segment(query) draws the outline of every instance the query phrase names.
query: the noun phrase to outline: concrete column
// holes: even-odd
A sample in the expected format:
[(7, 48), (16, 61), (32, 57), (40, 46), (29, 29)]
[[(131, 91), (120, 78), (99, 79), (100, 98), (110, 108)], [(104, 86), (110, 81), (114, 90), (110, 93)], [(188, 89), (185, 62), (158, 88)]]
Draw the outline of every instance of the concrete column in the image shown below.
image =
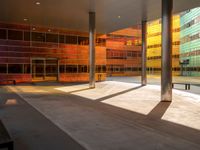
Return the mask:
[(89, 75), (89, 87), (91, 88), (95, 88), (95, 45), (96, 41), (95, 37), (96, 39), (95, 26), (95, 12), (89, 12), (89, 56), (90, 54), (89, 59), (90, 70)]
[(43, 59), (44, 66), (42, 67), (44, 67), (43, 70), (43, 78), (45, 81), (46, 73), (46, 59)]
[(173, 4), (173, 0), (162, 0), (162, 61), (161, 65), (162, 69), (161, 76), (161, 101), (172, 101), (172, 14)]
[(146, 55), (147, 51), (146, 52), (147, 48), (147, 23), (146, 21), (142, 21), (142, 71), (141, 82), (142, 86), (146, 86), (147, 82), (146, 67), (146, 57), (147, 53)]
[(57, 81), (60, 81), (60, 59), (57, 59)]

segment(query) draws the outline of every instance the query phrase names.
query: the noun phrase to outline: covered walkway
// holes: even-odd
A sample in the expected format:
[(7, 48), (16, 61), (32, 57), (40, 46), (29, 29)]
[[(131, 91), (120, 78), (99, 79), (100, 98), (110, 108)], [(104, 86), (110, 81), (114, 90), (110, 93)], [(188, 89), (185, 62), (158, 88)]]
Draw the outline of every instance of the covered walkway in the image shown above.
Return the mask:
[(199, 110), (200, 106), (199, 95), (187, 93), (182, 91), (174, 90), (173, 102), (160, 102), (160, 87), (156, 85), (148, 85), (142, 88), (139, 84), (111, 81), (106, 81), (97, 84), (95, 89), (88, 89), (88, 84), (80, 84), (76, 85), (72, 84), (41, 83), (35, 86), (29, 84), (8, 88), (16, 92), (27, 102), (35, 108), (56, 125), (87, 149), (92, 150), (114, 150), (118, 149), (129, 150), (134, 148), (137, 149), (164, 149), (168, 150), (179, 149), (181, 150), (186, 149), (194, 150), (200, 148), (199, 142), (200, 134)]

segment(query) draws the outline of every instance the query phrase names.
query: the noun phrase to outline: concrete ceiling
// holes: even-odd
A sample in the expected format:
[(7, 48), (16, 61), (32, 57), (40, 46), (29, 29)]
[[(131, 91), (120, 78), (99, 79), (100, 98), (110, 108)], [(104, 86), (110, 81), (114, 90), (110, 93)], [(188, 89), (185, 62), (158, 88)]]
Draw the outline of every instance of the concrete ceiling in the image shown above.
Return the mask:
[[(161, 0), (5, 0), (1, 0), (0, 5), (0, 21), (12, 22), (19, 23), (24, 23), (24, 18), (27, 18), (29, 23), (38, 25), (42, 25), (50, 27), (58, 27), (78, 30), (83, 31), (88, 31), (88, 11), (96, 11), (96, 16), (97, 32), (106, 33), (114, 31), (120, 29), (132, 26), (140, 23), (142, 19), (152, 20), (160, 18), (161, 14)], [(174, 13), (180, 12), (188, 9), (200, 6), (200, 0), (174, 0)], [(38, 1), (42, 4), (39, 5), (34, 4)], [(120, 18), (117, 16), (121, 16)]]

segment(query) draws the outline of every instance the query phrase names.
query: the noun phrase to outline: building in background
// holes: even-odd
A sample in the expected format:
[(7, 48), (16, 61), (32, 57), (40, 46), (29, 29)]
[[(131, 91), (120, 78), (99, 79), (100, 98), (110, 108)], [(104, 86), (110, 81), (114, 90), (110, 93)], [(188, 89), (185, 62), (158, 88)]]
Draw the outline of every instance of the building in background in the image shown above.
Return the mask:
[[(19, 24), (12, 24), (0, 23), (0, 80), (16, 80), (16, 82), (26, 82), (49, 81), (74, 82), (81, 82), (89, 80), (89, 54), (88, 43), (89, 45), (88, 33), (65, 30), (67, 29), (50, 28), (39, 26)], [(110, 76), (133, 76), (140, 75), (141, 71), (141, 30), (139, 25), (137, 27), (120, 30), (107, 35), (97, 35), (96, 44), (96, 80), (105, 80), (107, 75)]]
[(180, 57), (182, 64), (182, 75), (189, 76), (200, 76), (200, 7), (197, 8), (193, 9), (192, 9), (185, 12), (181, 14), (181, 32), (180, 36), (181, 40)]
[[(156, 75), (161, 73), (161, 29), (161, 19), (158, 20), (150, 22), (148, 22), (147, 29), (147, 73), (151, 75)], [(173, 71), (173, 75), (180, 75), (179, 53), (180, 47), (180, 17), (179, 15), (175, 15), (174, 17), (173, 15), (173, 39), (172, 56), (173, 54), (172, 61)]]
[(128, 28), (111, 33), (107, 35), (106, 45), (107, 69), (107, 75), (110, 76), (133, 76), (140, 75), (141, 73), (141, 27), (139, 26), (135, 26), (137, 27)]
[[(87, 32), (70, 31), (65, 29), (51, 28), (39, 26), (19, 24), (12, 24), (0, 23), (0, 80), (10, 80), (14, 79), (18, 82), (52, 81), (73, 82), (83, 82), (89, 80), (89, 52), (88, 47), (89, 41)], [(97, 35), (96, 44), (96, 80), (105, 80), (107, 76), (136, 76), (141, 75), (141, 26), (137, 26), (128, 28), (110, 33), (106, 35)], [(173, 47), (172, 52), (173, 58), (172, 62), (173, 68), (173, 75), (196, 76), (200, 76), (200, 8), (195, 8), (182, 13), (178, 15), (173, 16)], [(161, 72), (161, 19), (147, 23), (147, 73), (151, 75), (159, 75)]]
[[(12, 24), (0, 23), (0, 80), (16, 80), (16, 82), (48, 81), (52, 80), (57, 81), (73, 82), (88, 81), (89, 79), (89, 68), (88, 66), (89, 62), (88, 57), (89, 59), (88, 43), (89, 45), (88, 33), (79, 32), (66, 30), (67, 29), (47, 28), (48, 27), (35, 26), (16, 24)], [(105, 45), (106, 43), (105, 38), (97, 38), (96, 43), (96, 80), (105, 80), (106, 76), (106, 49)]]
[[(107, 50), (107, 72), (108, 76), (132, 76), (141, 74), (141, 26), (136, 27), (123, 29), (112, 33), (107, 35), (106, 46)], [(151, 75), (161, 75), (161, 19), (147, 23), (147, 73)], [(174, 15), (173, 18), (173, 41), (172, 54), (173, 56), (172, 61), (173, 71), (173, 75), (181, 75), (180, 66), (180, 56), (179, 58), (180, 50), (180, 15)]]

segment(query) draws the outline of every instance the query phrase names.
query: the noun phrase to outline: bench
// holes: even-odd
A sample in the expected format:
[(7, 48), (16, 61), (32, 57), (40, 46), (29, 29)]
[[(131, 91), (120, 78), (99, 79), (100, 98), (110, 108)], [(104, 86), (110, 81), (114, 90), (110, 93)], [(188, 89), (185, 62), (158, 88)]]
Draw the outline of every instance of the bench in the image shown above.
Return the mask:
[(0, 82), (13, 82), (14, 85), (16, 85), (16, 81), (14, 80), (0, 80)]
[(14, 143), (6, 128), (0, 119), (0, 149), (5, 148), (3, 149), (7, 148), (9, 150), (13, 150), (14, 148)]
[(172, 83), (172, 88), (174, 88), (174, 85), (177, 84), (181, 85), (185, 85), (185, 90), (190, 90), (191, 83), (190, 85), (190, 83)]

